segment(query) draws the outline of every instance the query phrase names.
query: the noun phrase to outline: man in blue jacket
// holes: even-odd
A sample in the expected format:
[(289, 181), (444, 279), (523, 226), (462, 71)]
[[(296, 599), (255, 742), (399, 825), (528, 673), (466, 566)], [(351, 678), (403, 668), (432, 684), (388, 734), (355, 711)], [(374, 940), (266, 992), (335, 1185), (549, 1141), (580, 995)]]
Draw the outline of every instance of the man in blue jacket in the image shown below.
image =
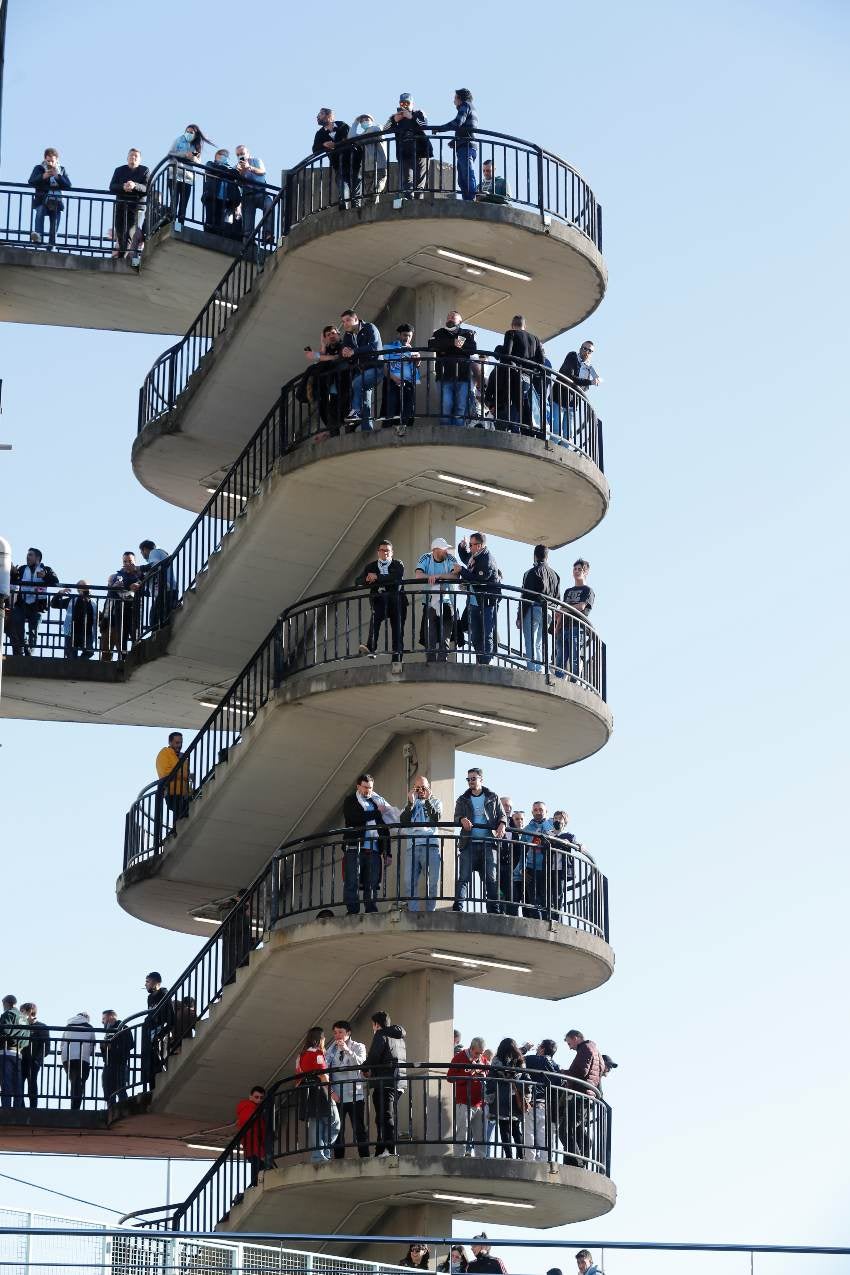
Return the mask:
[(454, 821), (462, 830), (459, 840), (454, 911), (463, 911), (468, 895), (473, 872), (478, 872), (483, 879), (487, 913), (499, 913), (503, 910), (498, 898), (497, 840), (505, 837), (506, 817), (499, 795), (483, 786), (483, 770), (479, 767), (470, 767), (467, 776), (468, 789), (456, 800)]
[(453, 130), (456, 138), (448, 144), (455, 150), (455, 166), (463, 200), (470, 201), (476, 199), (477, 185), (475, 167), (477, 148), (474, 142), (474, 135), (478, 122), (471, 91), (465, 88), (455, 90), (454, 103), (457, 112), (456, 116), (445, 124), (431, 126), (435, 132)]
[(363, 322), (355, 312), (349, 309), (342, 312), (340, 318), (344, 334), (341, 343), (341, 354), (352, 372), (351, 389), (351, 409), (344, 419), (350, 432), (359, 424), (363, 432), (372, 432), (372, 398), (374, 389), (383, 375), (379, 352), (381, 345), (381, 334), (375, 324)]
[(468, 545), (465, 537), (458, 545), (458, 553), (464, 565), (454, 568), (458, 577), (470, 587), (469, 607), (470, 633), (472, 644), (476, 652), (476, 663), (489, 664), (495, 652), (496, 609), (501, 590), (499, 569), (493, 556), (486, 546), (486, 536), (481, 531), (470, 534)]
[(48, 251), (53, 251), (56, 235), (64, 208), (63, 191), (71, 188), (71, 183), (65, 169), (59, 162), (59, 152), (54, 148), (48, 148), (44, 150), (43, 162), (35, 165), (27, 183), (34, 187), (36, 192), (33, 198), (34, 220), (34, 228), (29, 237), (34, 244), (41, 244), (43, 238), (45, 216), (49, 221), (49, 240)]

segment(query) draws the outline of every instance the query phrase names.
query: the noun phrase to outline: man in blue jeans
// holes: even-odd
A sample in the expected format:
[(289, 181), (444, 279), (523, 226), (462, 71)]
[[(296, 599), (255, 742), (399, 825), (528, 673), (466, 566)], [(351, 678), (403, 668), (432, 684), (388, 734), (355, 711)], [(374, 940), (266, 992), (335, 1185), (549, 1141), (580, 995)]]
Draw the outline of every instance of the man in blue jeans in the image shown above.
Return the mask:
[(498, 900), (498, 854), (496, 840), (505, 837), (506, 817), (498, 794), (483, 786), (483, 770), (478, 767), (470, 767), (467, 776), (468, 789), (457, 799), (453, 821), (462, 828), (459, 843), (459, 857), (453, 911), (463, 911), (468, 898), (473, 872), (478, 872), (483, 881), (487, 913), (501, 913), (502, 907)]
[(440, 425), (466, 426), (470, 392), (470, 358), (477, 350), (475, 334), (472, 329), (462, 327), (462, 318), (459, 312), (450, 310), (444, 326), (435, 330), (429, 342), (428, 348), (436, 353), (435, 376), (440, 389)]
[(486, 544), (486, 536), (481, 532), (475, 532), (470, 535), (468, 546), (465, 538), (458, 544), (458, 553), (464, 565), (454, 568), (458, 577), (470, 587), (469, 606), (470, 636), (478, 664), (489, 664), (495, 652), (496, 609), (501, 591), (500, 574), (496, 561)]
[[(569, 670), (573, 681), (579, 676), (584, 642), (584, 627), (579, 619), (559, 610), (555, 616), (555, 660), (557, 677), (564, 678)], [(595, 601), (595, 592), (586, 584), (591, 564), (583, 559), (579, 559), (572, 565), (574, 585), (564, 591), (563, 601), (583, 616), (588, 616)]]
[(381, 334), (375, 324), (363, 322), (354, 311), (349, 309), (342, 312), (340, 317), (343, 331), (341, 354), (352, 372), (351, 389), (351, 408), (345, 419), (348, 430), (353, 431), (359, 425), (363, 432), (373, 432), (372, 415), (372, 397), (375, 386), (383, 379), (384, 371), (380, 360)]
[(544, 599), (558, 600), (560, 596), (560, 576), (548, 563), (549, 551), (547, 546), (539, 544), (534, 547), (534, 565), (524, 574), (522, 583), (523, 597), (521, 604), (521, 615), (517, 616), (517, 626), (521, 627), (523, 651), (528, 671), (540, 672), (542, 668), (543, 642), (548, 639), (544, 632)]
[(477, 189), (475, 162), (477, 158), (477, 148), (474, 142), (474, 132), (478, 124), (477, 115), (474, 108), (471, 91), (465, 88), (455, 90), (454, 101), (457, 112), (456, 116), (445, 124), (432, 126), (435, 132), (440, 131), (453, 130), (456, 138), (448, 144), (455, 150), (455, 164), (463, 201), (475, 201)]
[(442, 802), (432, 795), (430, 783), (425, 775), (417, 774), (405, 807), (401, 812), (399, 823), (410, 830), (407, 852), (403, 890), (408, 896), (407, 910), (414, 913), (420, 910), (418, 891), (420, 875), (425, 877), (426, 911), (435, 911), (441, 876), (440, 840), (434, 830), (442, 819)]

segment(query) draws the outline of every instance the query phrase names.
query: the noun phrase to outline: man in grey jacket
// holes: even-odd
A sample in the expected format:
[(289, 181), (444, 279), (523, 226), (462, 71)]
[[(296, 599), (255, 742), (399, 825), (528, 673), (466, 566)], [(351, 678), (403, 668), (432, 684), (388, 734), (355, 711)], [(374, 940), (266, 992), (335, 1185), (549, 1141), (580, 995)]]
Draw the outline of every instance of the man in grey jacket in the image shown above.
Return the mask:
[(334, 1147), (334, 1159), (342, 1159), (345, 1155), (345, 1119), (349, 1119), (357, 1146), (360, 1158), (369, 1158), (369, 1146), (365, 1115), (365, 1085), (360, 1067), (365, 1060), (367, 1052), (365, 1044), (352, 1040), (351, 1025), (347, 1020), (339, 1020), (333, 1024), (333, 1042), (324, 1050), (330, 1076), (331, 1094), (338, 1107), (340, 1122), (340, 1129)]
[(414, 913), (419, 911), (418, 884), (421, 875), (425, 876), (426, 911), (435, 911), (441, 878), (440, 840), (432, 831), (442, 820), (442, 802), (432, 794), (429, 779), (419, 773), (415, 778), (406, 805), (401, 813), (399, 822), (403, 826), (410, 828), (404, 872), (404, 887), (408, 894), (407, 910)]
[(463, 911), (467, 900), (473, 872), (478, 872), (483, 881), (487, 913), (500, 913), (502, 908), (498, 900), (498, 854), (495, 838), (504, 838), (507, 821), (499, 796), (483, 785), (483, 770), (479, 767), (470, 767), (467, 775), (468, 789), (457, 798), (453, 822), (463, 828), (458, 843), (458, 868), (456, 876), (456, 890), (453, 911)]

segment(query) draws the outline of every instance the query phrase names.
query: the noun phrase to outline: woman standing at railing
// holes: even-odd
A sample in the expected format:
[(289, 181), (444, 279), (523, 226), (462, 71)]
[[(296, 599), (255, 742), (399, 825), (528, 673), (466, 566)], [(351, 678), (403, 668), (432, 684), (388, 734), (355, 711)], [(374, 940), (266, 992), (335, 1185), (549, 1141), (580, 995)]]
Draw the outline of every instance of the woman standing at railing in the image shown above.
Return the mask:
[(308, 1032), (298, 1059), (296, 1070), (301, 1078), (299, 1082), (299, 1113), (306, 1123), (307, 1141), (313, 1163), (321, 1163), (332, 1160), (332, 1145), (338, 1136), (340, 1127), (339, 1114), (335, 1103), (331, 1098), (328, 1067), (325, 1055), (325, 1037), (322, 1027), (313, 1027)]
[(491, 1115), (495, 1114), (504, 1157), (512, 1158), (515, 1150), (516, 1158), (523, 1158), (523, 1124), (525, 1113), (530, 1105), (530, 1091), (527, 1099), (525, 1086), (516, 1082), (522, 1079), (525, 1068), (525, 1059), (514, 1039), (504, 1038), (500, 1043), (494, 1056), (485, 1086), (485, 1091)]
[(170, 206), (175, 231), (181, 231), (194, 183), (194, 165), (200, 162), (204, 144), (215, 145), (203, 133), (198, 124), (189, 124), (181, 135), (176, 138), (169, 151), (169, 156), (177, 160), (187, 161), (187, 164), (176, 163), (174, 167), (174, 176), (168, 180)]

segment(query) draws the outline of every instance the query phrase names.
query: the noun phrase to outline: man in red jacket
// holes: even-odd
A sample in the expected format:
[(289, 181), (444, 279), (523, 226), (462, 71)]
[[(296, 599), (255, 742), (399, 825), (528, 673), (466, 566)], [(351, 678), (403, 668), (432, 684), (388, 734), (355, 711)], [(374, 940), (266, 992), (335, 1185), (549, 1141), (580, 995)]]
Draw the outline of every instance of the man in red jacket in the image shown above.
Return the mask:
[(586, 1166), (591, 1150), (590, 1117), (594, 1107), (593, 1101), (599, 1088), (602, 1071), (601, 1057), (597, 1045), (576, 1029), (572, 1029), (565, 1035), (565, 1041), (576, 1056), (564, 1074), (574, 1082), (566, 1081), (567, 1089), (573, 1091), (566, 1095), (566, 1104), (562, 1107), (559, 1122), (559, 1135), (566, 1152), (565, 1163), (581, 1167)]
[(483, 1093), (482, 1081), (488, 1070), (483, 1062), (484, 1041), (481, 1036), (472, 1037), (468, 1050), (462, 1049), (455, 1053), (447, 1072), (447, 1078), (454, 1086), (455, 1122), (455, 1134), (452, 1154), (456, 1153), (455, 1148), (463, 1142), (465, 1156), (474, 1156), (476, 1144), (481, 1154), (484, 1148)]
[[(251, 1186), (257, 1185), (260, 1170), (265, 1164), (266, 1122), (264, 1118), (258, 1118), (246, 1130), (242, 1139), (243, 1153), (251, 1171)], [(266, 1096), (266, 1088), (256, 1084), (250, 1091), (249, 1098), (238, 1101), (236, 1109), (236, 1122), (241, 1131), (249, 1123)]]

